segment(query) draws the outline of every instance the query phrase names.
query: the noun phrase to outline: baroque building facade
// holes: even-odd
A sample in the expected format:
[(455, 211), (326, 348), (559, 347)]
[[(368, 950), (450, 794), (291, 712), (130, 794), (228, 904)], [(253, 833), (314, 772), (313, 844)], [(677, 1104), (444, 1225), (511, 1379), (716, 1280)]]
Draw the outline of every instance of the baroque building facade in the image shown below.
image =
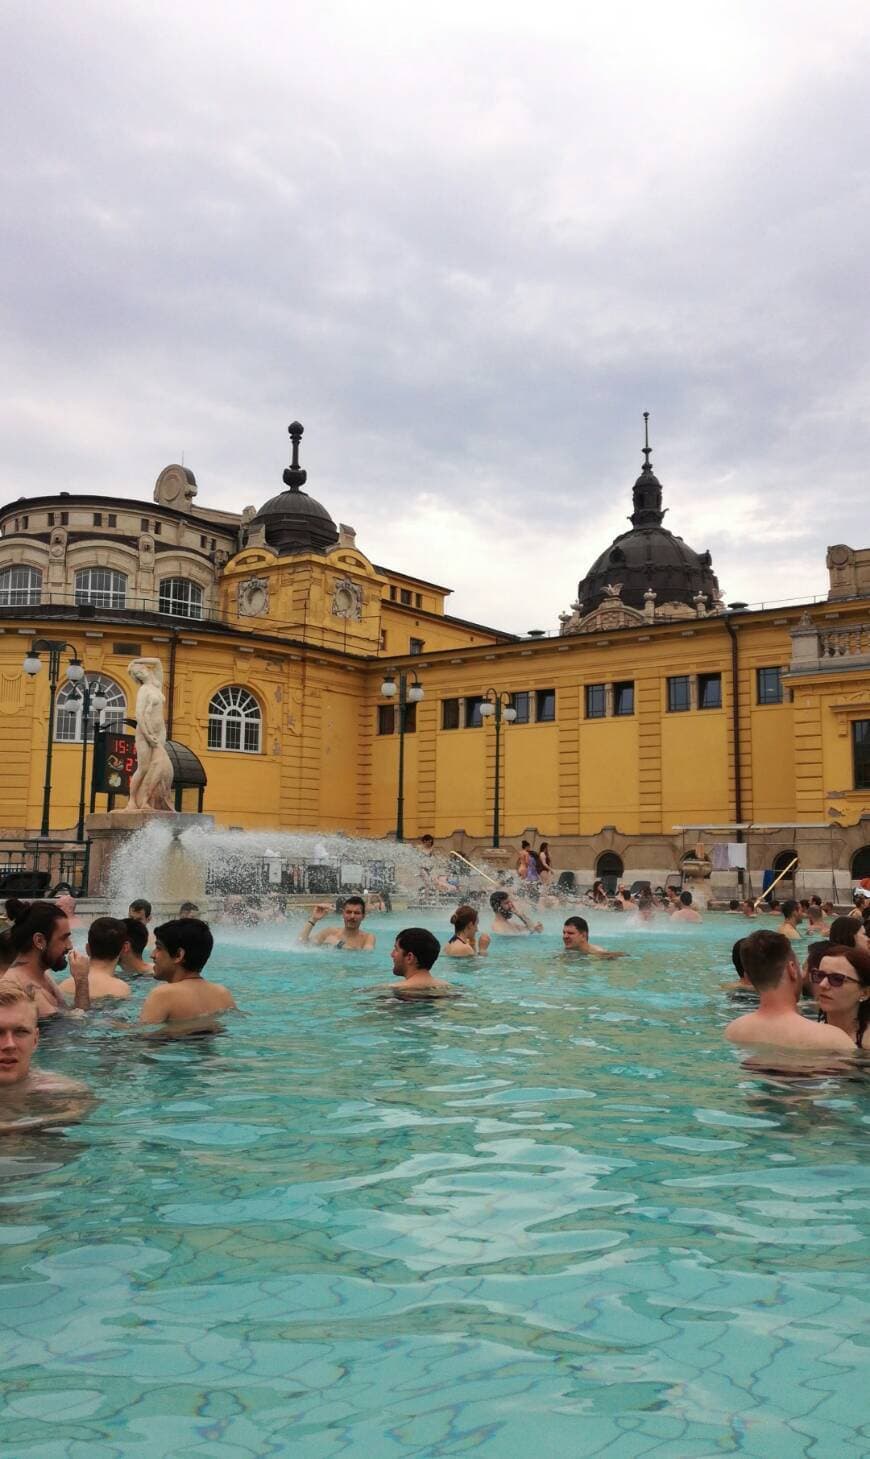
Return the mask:
[[(750, 878), (794, 851), (820, 887), (870, 869), (870, 549), (828, 548), (829, 600), (760, 609), (724, 603), (708, 552), (697, 553), (663, 525), (662, 489), (644, 445), (644, 466), (634, 486), (631, 527), (597, 557), (553, 637), (521, 637), (448, 614), (447, 587), (377, 564), (310, 493), (299, 459), (302, 426), (292, 424), (292, 459), (276, 495), (237, 514), (199, 506), (193, 472), (174, 464), (161, 471), (148, 501), (56, 493), (0, 507), (0, 785), (3, 835), (32, 834), (39, 825), (49, 713), (47, 675), (29, 681), (20, 668), (27, 647), (38, 637), (70, 643), (107, 699), (106, 718), (120, 725), (135, 701), (125, 666), (140, 654), (163, 660), (169, 734), (199, 757), (208, 779), (205, 807), (222, 826), (335, 830), (383, 838), (396, 828), (397, 710), (380, 692), (387, 671), (418, 677), (424, 698), (407, 709), (405, 744), (405, 835), (429, 833), (473, 858), (490, 844), (495, 792), (495, 732), (481, 705), (489, 690), (509, 696), (516, 718), (502, 725), (499, 794), (503, 837), (548, 839), (556, 865), (589, 880), (604, 867), (661, 881), (695, 841), (747, 841)], [(84, 753), (81, 697), (62, 683), (55, 709), (51, 830), (60, 837), (75, 825)]]

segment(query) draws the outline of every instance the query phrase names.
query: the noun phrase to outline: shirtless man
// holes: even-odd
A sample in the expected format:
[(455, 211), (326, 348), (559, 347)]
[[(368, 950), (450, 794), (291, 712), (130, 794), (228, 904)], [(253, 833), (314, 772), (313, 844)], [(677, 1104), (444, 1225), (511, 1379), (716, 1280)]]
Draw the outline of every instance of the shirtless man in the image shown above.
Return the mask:
[(588, 939), (589, 930), (587, 921), (583, 918), (578, 916), (570, 916), (565, 922), (562, 929), (563, 947), (565, 951), (608, 960), (626, 955), (623, 951), (608, 950), (596, 945), (591, 944)]
[(787, 937), (780, 933), (763, 930), (752, 933), (741, 941), (740, 960), (745, 974), (759, 995), (759, 1008), (734, 1020), (724, 1031), (728, 1041), (743, 1045), (762, 1045), (829, 1052), (855, 1053), (855, 1044), (843, 1030), (802, 1017), (797, 1010), (802, 984), (802, 975)]
[(139, 1020), (142, 1025), (159, 1025), (162, 1033), (184, 1034), (217, 1030), (221, 1027), (215, 1015), (237, 1008), (228, 989), (219, 984), (207, 982), (201, 975), (213, 948), (213, 937), (206, 922), (193, 918), (171, 920), (155, 929), (154, 977), (165, 985), (150, 992), (143, 1005)]
[[(364, 899), (360, 896), (355, 895), (347, 898), (342, 906), (343, 928), (331, 928), (320, 931), (312, 940), (316, 946), (326, 945), (342, 950), (372, 951), (376, 945), (375, 935), (360, 930), (366, 911)], [(305, 944), (309, 943), (314, 926), (331, 911), (328, 904), (317, 904), (303, 926), (299, 940)]]
[(776, 930), (790, 941), (798, 940), (802, 935), (798, 929), (803, 916), (802, 910), (799, 902), (794, 899), (788, 899), (782, 903), (781, 912), (783, 920)]
[(393, 975), (401, 981), (392, 987), (393, 996), (402, 999), (456, 997), (461, 995), (446, 982), (433, 978), (431, 971), (440, 953), (440, 943), (432, 933), (422, 928), (408, 928), (398, 933), (391, 954)]
[(83, 1011), (90, 1008), (88, 984), (88, 959), (72, 949), (69, 918), (57, 903), (44, 901), (27, 902), (11, 899), (6, 902), (6, 911), (12, 922), (9, 934), (14, 957), (2, 980), (2, 984), (13, 984), (26, 991), (33, 990), (38, 1020), (43, 1021), (69, 1009), (69, 1005), (52, 978), (51, 973), (63, 971), (69, 966), (74, 985), (75, 1007)]
[[(532, 933), (543, 933), (543, 924), (539, 922), (532, 922), (514, 902), (508, 892), (496, 891), (491, 894), (490, 903), (494, 916), (491, 930), (493, 935), (523, 936)], [(515, 916), (519, 921), (512, 921)]]
[(0, 1134), (69, 1123), (80, 1118), (94, 1102), (86, 1086), (64, 1076), (44, 1070), (31, 1070), (32, 1057), (39, 1041), (39, 1031), (35, 998), (27, 991), (14, 984), (0, 982)]
[(693, 906), (692, 892), (682, 891), (679, 896), (679, 908), (672, 913), (671, 922), (696, 923), (702, 923), (702, 917)]
[(119, 964), (124, 977), (153, 977), (153, 965), (143, 957), (148, 941), (148, 928), (144, 922), (131, 915), (123, 920), (127, 930), (127, 942), (119, 957)]
[[(111, 917), (99, 917), (92, 922), (88, 932), (86, 951), (89, 961), (87, 978), (91, 1003), (101, 1000), (116, 1000), (129, 998), (131, 991), (128, 984), (116, 975), (116, 966), (124, 951), (129, 951), (129, 934), (125, 922)], [(59, 992), (66, 997), (75, 997), (75, 982), (71, 977), (60, 984)]]

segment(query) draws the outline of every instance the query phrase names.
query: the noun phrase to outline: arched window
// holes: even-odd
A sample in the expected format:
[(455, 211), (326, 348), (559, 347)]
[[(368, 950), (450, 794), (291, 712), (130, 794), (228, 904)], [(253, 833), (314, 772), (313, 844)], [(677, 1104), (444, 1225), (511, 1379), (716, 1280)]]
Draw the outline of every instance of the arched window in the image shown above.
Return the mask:
[(42, 574), (38, 569), (28, 566), (10, 566), (0, 570), (0, 606), (6, 607), (39, 604), (41, 597)]
[(247, 689), (234, 685), (219, 690), (210, 701), (208, 717), (208, 749), (240, 751), (248, 753), (259, 753), (261, 746), (262, 715), (258, 702)]
[(858, 882), (865, 878), (870, 877), (870, 846), (865, 846), (856, 852), (852, 860), (851, 867), (851, 875), (853, 882)]
[(94, 567), (77, 570), (75, 574), (75, 601), (77, 605), (90, 605), (103, 608), (123, 608), (126, 604), (127, 576), (122, 573), (105, 567)]
[(203, 591), (199, 585), (185, 578), (174, 577), (161, 580), (159, 587), (159, 612), (174, 616), (198, 619), (202, 617)]
[[(67, 682), (59, 689), (56, 702), (55, 738), (58, 742), (82, 743), (83, 697), (80, 686)], [(89, 673), (86, 677), (92, 695), (101, 690), (107, 702), (102, 721), (105, 727), (123, 729), (123, 721), (126, 714), (126, 697), (122, 688), (113, 681), (98, 673)], [(91, 706), (88, 722), (88, 738), (93, 736), (95, 712)]]
[(616, 891), (618, 883), (624, 874), (624, 864), (622, 860), (615, 852), (605, 852), (599, 856), (596, 865), (596, 875), (604, 884), (607, 891), (612, 894)]

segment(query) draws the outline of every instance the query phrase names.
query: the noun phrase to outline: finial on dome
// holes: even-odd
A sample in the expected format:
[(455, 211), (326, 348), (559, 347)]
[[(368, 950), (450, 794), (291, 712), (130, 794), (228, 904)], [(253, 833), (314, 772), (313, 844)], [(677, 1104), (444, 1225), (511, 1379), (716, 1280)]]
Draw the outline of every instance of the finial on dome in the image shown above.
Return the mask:
[(642, 449), (645, 460), (641, 473), (634, 485), (633, 502), (634, 509), (629, 519), (635, 528), (661, 526), (664, 515), (661, 503), (662, 496), (661, 487), (650, 463), (651, 448), (649, 444), (648, 424), (649, 412), (643, 411), (645, 444)]
[(648, 427), (649, 415), (648, 411), (643, 411), (645, 438), (645, 443), (642, 454), (646, 457), (643, 470), (651, 470), (650, 459), (651, 449), (649, 445)]
[(292, 451), (291, 464), (283, 473), (283, 481), (291, 490), (298, 492), (307, 481), (307, 471), (299, 466), (299, 447), (304, 428), (300, 422), (294, 420), (287, 429), (292, 443)]

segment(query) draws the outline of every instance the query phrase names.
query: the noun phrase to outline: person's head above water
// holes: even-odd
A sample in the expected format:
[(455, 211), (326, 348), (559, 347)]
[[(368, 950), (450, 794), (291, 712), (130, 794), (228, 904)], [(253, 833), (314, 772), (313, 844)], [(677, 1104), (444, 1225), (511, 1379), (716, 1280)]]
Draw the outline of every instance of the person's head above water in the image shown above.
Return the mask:
[(198, 974), (205, 967), (213, 948), (213, 937), (207, 923), (195, 918), (178, 918), (163, 924), (155, 929), (154, 977), (161, 980), (172, 981), (181, 976)]
[(860, 919), (849, 916), (838, 916), (830, 924), (829, 941), (834, 944), (849, 947), (857, 947), (867, 950), (870, 945), (870, 941)]
[(132, 953), (137, 957), (141, 958), (148, 941), (148, 930), (145, 922), (134, 916), (129, 916), (123, 920), (127, 933), (127, 937)]
[(787, 980), (793, 987), (796, 1001), (801, 985), (801, 976), (789, 939), (783, 934), (768, 930), (760, 930), (750, 934), (741, 941), (739, 954), (744, 972), (754, 988), (761, 994), (776, 989)]
[(183, 919), (186, 918), (198, 918), (200, 909), (197, 904), (187, 901), (182, 903), (179, 909), (178, 917)]
[(490, 896), (490, 906), (495, 915), (503, 917), (507, 919), (512, 915), (512, 910), (510, 904), (510, 894), (504, 891), (495, 891)]
[(685, 890), (680, 892), (679, 897), (679, 901), (683, 907), (691, 907), (693, 902), (693, 897), (691, 892)]
[(87, 938), (87, 952), (91, 959), (100, 962), (116, 963), (123, 949), (129, 942), (129, 933), (125, 920), (108, 917), (98, 917), (89, 926)]
[(358, 895), (352, 895), (345, 899), (342, 905), (342, 914), (346, 930), (355, 931), (359, 928), (366, 914), (366, 907), (364, 899)]
[(870, 1022), (870, 953), (856, 947), (827, 945), (817, 967), (810, 970), (813, 995), (825, 1020), (834, 1022), (857, 1035), (859, 1046), (864, 1046), (864, 1036)]
[(57, 903), (44, 901), (25, 902), (11, 897), (5, 904), (7, 915), (11, 922), (10, 941), (15, 959), (29, 959), (42, 971), (63, 971), (67, 965), (67, 955), (71, 948), (70, 922), (67, 915)]
[(780, 910), (784, 921), (799, 921), (803, 914), (800, 904), (796, 899), (791, 898), (783, 901)]
[(467, 930), (473, 929), (477, 924), (479, 919), (477, 909), (464, 903), (452, 914), (450, 921), (457, 935)]
[(583, 946), (588, 940), (589, 928), (586, 919), (579, 916), (571, 916), (565, 920), (562, 930), (563, 946), (567, 949)]
[[(138, 898), (131, 902), (128, 909), (128, 917), (133, 918), (146, 924), (150, 919), (152, 915), (152, 904), (146, 898)], [(183, 904), (190, 907), (193, 904)]]
[(392, 952), (393, 974), (399, 977), (409, 977), (418, 972), (429, 972), (434, 965), (440, 953), (441, 948), (438, 940), (428, 929), (413, 927), (404, 929), (397, 934)]
[(13, 984), (0, 984), (0, 1089), (18, 1083), (26, 1077), (29, 1071), (32, 1057), (39, 1040), (36, 1004), (28, 992)]

